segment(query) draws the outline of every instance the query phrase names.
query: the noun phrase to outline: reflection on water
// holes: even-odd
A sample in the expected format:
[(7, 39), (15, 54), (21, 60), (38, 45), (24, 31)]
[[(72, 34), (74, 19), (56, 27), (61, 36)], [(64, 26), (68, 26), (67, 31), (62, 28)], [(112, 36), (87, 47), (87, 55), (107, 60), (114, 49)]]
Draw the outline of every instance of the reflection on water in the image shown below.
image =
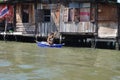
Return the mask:
[(1, 41), (0, 50), (0, 80), (120, 80), (120, 53), (119, 51), (111, 50), (90, 49), (88, 48), (80, 48), (64, 47), (60, 49), (54, 48), (41, 48), (37, 47), (35, 43), (28, 43), (12, 42), (8, 42), (6, 43)]

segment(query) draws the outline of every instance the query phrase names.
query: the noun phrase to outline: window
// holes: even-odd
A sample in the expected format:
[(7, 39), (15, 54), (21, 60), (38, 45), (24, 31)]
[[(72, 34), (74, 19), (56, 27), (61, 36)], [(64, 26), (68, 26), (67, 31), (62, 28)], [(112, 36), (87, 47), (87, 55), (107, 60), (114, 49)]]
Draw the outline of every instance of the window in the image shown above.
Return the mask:
[(74, 19), (74, 8), (70, 8), (72, 9), (69, 9), (68, 20), (68, 21), (72, 21), (73, 23)]
[(50, 15), (51, 17), (50, 13), (51, 13), (49, 9), (43, 9), (44, 16), (44, 20), (42, 21), (46, 22), (50, 22)]
[(66, 22), (86, 22), (90, 21), (90, 3), (70, 3), (69, 6), (69, 8), (65, 8), (63, 14), (63, 21)]
[(28, 23), (29, 21), (29, 5), (22, 5), (21, 14), (22, 12), (22, 22), (24, 23)]
[(71, 22), (79, 22), (80, 21), (79, 12), (80, 11), (79, 8), (79, 6), (80, 8), (79, 3), (77, 3), (73, 2), (69, 4), (69, 8), (68, 17), (68, 21)]
[(51, 13), (50, 9), (38, 9), (37, 12), (37, 21), (40, 22), (50, 22)]
[(75, 22), (79, 22), (80, 21), (79, 12), (79, 8), (74, 8), (76, 9), (73, 8), (69, 9), (68, 20), (68, 21)]
[(85, 22), (90, 21), (90, 3), (81, 3), (80, 6), (80, 20), (81, 22)]

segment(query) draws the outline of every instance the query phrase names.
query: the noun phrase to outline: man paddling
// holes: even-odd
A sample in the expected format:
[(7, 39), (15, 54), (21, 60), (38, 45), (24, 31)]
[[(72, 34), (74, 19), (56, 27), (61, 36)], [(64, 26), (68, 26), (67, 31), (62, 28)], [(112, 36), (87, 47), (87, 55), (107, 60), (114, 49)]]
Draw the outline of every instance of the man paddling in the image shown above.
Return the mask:
[(50, 45), (53, 45), (54, 41), (54, 40), (56, 33), (53, 33), (53, 32), (49, 34), (47, 39), (47, 43)]

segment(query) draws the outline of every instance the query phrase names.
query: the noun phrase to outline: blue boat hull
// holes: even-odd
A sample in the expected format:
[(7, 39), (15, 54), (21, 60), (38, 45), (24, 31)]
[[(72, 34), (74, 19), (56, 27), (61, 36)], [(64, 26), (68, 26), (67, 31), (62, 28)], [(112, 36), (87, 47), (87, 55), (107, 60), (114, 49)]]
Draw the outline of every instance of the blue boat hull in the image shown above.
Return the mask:
[(50, 48), (48, 47), (53, 48), (60, 48), (64, 45), (62, 44), (56, 44), (50, 45), (45, 42), (37, 42), (37, 44), (39, 47)]

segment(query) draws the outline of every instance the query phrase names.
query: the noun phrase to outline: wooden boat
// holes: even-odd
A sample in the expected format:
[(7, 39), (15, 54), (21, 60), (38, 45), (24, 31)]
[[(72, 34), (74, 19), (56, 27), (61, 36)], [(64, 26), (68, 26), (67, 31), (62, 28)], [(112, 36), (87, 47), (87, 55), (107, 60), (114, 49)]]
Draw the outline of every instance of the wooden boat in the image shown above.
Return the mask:
[(50, 45), (46, 42), (42, 41), (43, 42), (37, 42), (37, 44), (39, 47), (48, 48), (60, 48), (65, 44), (56, 44)]

